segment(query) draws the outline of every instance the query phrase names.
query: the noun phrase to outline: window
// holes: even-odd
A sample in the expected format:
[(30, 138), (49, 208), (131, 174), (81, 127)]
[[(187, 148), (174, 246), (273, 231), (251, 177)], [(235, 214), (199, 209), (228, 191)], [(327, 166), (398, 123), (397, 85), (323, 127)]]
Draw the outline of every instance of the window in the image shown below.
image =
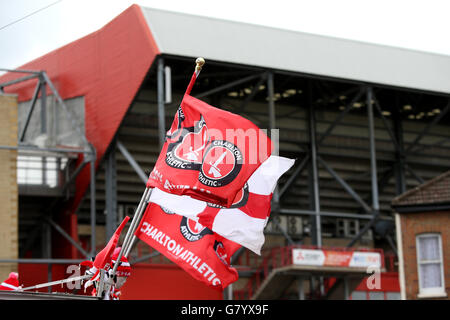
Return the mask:
[(61, 158), (37, 156), (18, 155), (17, 162), (17, 183), (23, 185), (46, 185), (53, 188), (58, 186), (59, 173), (64, 169), (67, 163), (67, 158)]
[[(355, 236), (364, 228), (365, 224), (364, 222), (361, 222), (357, 220), (351, 219), (337, 219), (337, 222), (335, 226), (336, 228), (336, 236), (338, 237), (342, 237), (351, 238)], [(362, 236), (362, 240), (371, 240), (372, 238), (371, 230), (369, 230)]]
[(441, 296), (445, 295), (445, 285), (443, 271), (443, 261), (441, 235), (437, 233), (430, 233), (428, 234), (421, 234), (416, 236), (416, 245), (418, 266), (419, 288), (419, 297), (426, 297)]

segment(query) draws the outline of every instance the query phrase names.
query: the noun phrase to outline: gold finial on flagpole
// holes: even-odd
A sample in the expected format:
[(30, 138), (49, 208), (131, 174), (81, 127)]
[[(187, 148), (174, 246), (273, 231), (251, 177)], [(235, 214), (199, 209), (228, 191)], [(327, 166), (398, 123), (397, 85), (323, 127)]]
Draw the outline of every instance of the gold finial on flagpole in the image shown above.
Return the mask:
[(202, 67), (205, 63), (205, 62), (204, 58), (200, 57), (196, 59), (196, 66), (195, 70), (198, 72), (201, 71)]

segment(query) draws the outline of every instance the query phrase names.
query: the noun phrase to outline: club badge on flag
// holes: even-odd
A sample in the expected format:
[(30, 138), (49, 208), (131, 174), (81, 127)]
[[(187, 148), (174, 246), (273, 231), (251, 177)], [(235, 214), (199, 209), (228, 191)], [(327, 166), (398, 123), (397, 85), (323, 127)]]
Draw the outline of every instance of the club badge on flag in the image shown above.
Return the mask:
[(180, 196), (172, 194), (156, 188), (152, 192), (150, 201), (178, 214), (196, 221), (207, 227), (218, 234), (247, 248), (258, 254), (259, 254), (265, 239), (263, 232), (270, 214), (272, 195), (278, 180), (283, 174), (291, 168), (296, 160), (275, 156), (271, 156), (259, 166), (249, 179), (245, 185), (236, 196), (231, 206), (227, 208), (195, 199), (188, 196)]
[(174, 213), (153, 203), (149, 203), (140, 224), (135, 233), (138, 238), (157, 250), (173, 262), (178, 265), (196, 279), (215, 289), (222, 290), (238, 279), (238, 275), (237, 270), (230, 266), (230, 260), (235, 251), (239, 249), (240, 245), (226, 239), (208, 229), (197, 222)]
[(272, 142), (263, 131), (250, 121), (240, 116), (227, 111), (216, 108), (187, 94), (185, 94), (171, 127), (166, 135), (166, 139), (158, 159), (148, 179), (147, 187), (158, 188), (172, 194), (181, 195), (188, 195), (196, 199), (214, 203), (226, 207), (231, 206), (236, 195), (257, 168), (271, 155), (273, 148)]

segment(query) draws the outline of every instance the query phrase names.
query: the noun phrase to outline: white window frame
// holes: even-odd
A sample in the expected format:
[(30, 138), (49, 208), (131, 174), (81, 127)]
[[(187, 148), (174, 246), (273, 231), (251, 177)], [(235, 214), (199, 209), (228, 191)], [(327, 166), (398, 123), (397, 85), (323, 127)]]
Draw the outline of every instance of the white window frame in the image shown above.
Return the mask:
[[(419, 289), (418, 298), (442, 297), (446, 297), (444, 273), (443, 264), (443, 252), (441, 234), (439, 233), (424, 233), (416, 235), (416, 255), (417, 261), (418, 281)], [(441, 287), (425, 288), (421, 288), (421, 270), (420, 265), (428, 263), (439, 263), (440, 265)], [(439, 252), (440, 256), (439, 260), (420, 260), (419, 253), (419, 243), (420, 239), (429, 238), (436, 238), (437, 236), (438, 240)]]

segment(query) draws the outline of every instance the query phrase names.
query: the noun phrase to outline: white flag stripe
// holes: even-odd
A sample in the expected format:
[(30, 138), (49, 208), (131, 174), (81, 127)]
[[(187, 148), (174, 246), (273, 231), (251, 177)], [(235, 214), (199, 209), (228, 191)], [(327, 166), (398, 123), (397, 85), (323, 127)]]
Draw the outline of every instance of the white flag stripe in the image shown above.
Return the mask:
[(189, 218), (194, 218), (198, 214), (204, 211), (206, 207), (206, 202), (201, 201), (190, 197), (185, 195), (181, 196), (165, 192), (157, 188), (154, 188), (151, 194), (150, 201), (178, 214), (185, 216)]
[[(228, 239), (240, 244), (245, 247), (260, 255), (260, 251), (265, 240), (263, 233), (264, 228), (267, 219), (262, 219), (251, 217), (240, 210), (236, 208), (237, 209), (223, 209), (217, 214), (213, 223), (212, 230), (218, 234)], [(238, 228), (235, 226), (241, 226)]]
[(285, 172), (291, 168), (295, 161), (295, 160), (287, 158), (275, 156), (270, 156), (267, 160), (263, 162), (249, 179), (247, 183), (248, 183), (249, 187), (249, 191), (256, 194), (265, 195), (271, 195), (275, 189), (277, 181)]
[(0, 285), (1, 286), (3, 286), (11, 289), (16, 290), (19, 288), (15, 286), (4, 282), (3, 281)]
[[(271, 195), (276, 186), (277, 180), (294, 164), (295, 160), (276, 156), (271, 156), (265, 161), (264, 161), (252, 175), (247, 182), (249, 186), (249, 192), (262, 195)], [(193, 217), (204, 210), (207, 204), (203, 201), (195, 199), (185, 195), (181, 196), (169, 193), (156, 188), (151, 193), (150, 201), (177, 213), (182, 212), (185, 217)], [(167, 203), (170, 202), (170, 207)], [(166, 203), (166, 205), (161, 204)]]
[[(263, 231), (267, 223), (268, 218), (257, 218), (250, 216), (239, 208), (224, 208), (219, 210), (212, 224), (211, 229), (218, 234), (247, 248), (260, 255), (260, 251), (265, 239)], [(271, 156), (265, 161), (264, 161), (252, 175), (248, 181), (248, 192), (269, 197), (275, 188), (278, 180), (285, 172), (291, 168), (296, 160), (275, 156)], [(191, 198), (190, 196), (182, 196), (171, 194), (155, 188), (152, 192), (150, 199), (151, 202), (155, 203), (168, 210), (198, 222), (198, 215), (204, 211), (206, 207), (206, 202)]]

